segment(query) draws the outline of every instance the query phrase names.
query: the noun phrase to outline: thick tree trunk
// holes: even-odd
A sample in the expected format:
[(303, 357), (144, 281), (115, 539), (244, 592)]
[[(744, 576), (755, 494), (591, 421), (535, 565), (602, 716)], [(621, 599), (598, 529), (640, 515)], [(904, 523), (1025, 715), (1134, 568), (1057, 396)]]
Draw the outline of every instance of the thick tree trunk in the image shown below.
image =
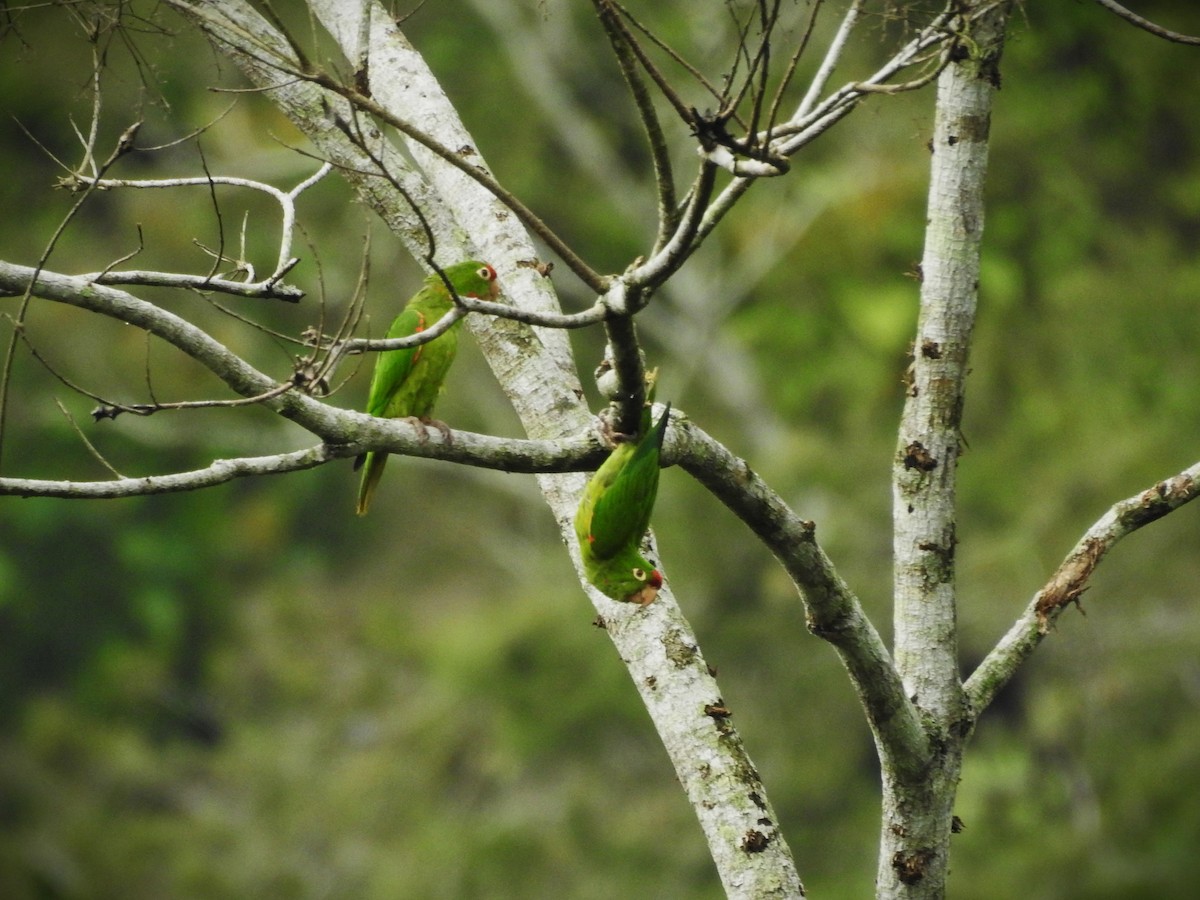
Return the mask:
[[(549, 282), (518, 262), (537, 257), (537, 249), (521, 224), (489, 191), (416, 141), (405, 143), (411, 166), (373, 123), (351, 111), (343, 97), (321, 91), (277, 29), (244, 0), (171, 0), (171, 5), (202, 28), (318, 147), (321, 153), (345, 166), (346, 178), (419, 257), (428, 251), (426, 230), (415, 226), (408, 201), (419, 202), (442, 264), (477, 253), (500, 268), (506, 298), (516, 305), (541, 310), (560, 311)], [(614, 603), (594, 592), (605, 628), (632, 677), (699, 820), (727, 895), (741, 898), (795, 898), (803, 895), (803, 886), (764, 787), (725, 708), (715, 678), (667, 584), (652, 608)], [(484, 159), (418, 52), (408, 44), (391, 15), (375, 0), (309, 0), (309, 7), (369, 85), (370, 99), (404, 122), (419, 122), (422, 130), (448, 148), (466, 148), (482, 168)], [(472, 315), (467, 323), (531, 438), (560, 438), (584, 432), (594, 421), (582, 398), (567, 334), (497, 318)], [(539, 484), (569, 546), (574, 540), (572, 520), (587, 475), (539, 475)], [(358, 176), (378, 166), (347, 134), (356, 120), (375, 157), (387, 160), (390, 177), (404, 186), (407, 198), (392, 189), (391, 179)], [(339, 128), (331, 110), (345, 120)]]
[(952, 61), (939, 76), (922, 278), (921, 304), (911, 377), (894, 464), (894, 588), (895, 660), (907, 693), (919, 710), (929, 736), (929, 757), (917, 766), (910, 760), (883, 759), (883, 813), (876, 895), (882, 898), (936, 898), (944, 895), (954, 803), (964, 745), (975, 722), (960, 681), (957, 642), (955, 565), (956, 475), (969, 346), (977, 299), (990, 116), (1008, 7), (1003, 3), (981, 18), (951, 49)]

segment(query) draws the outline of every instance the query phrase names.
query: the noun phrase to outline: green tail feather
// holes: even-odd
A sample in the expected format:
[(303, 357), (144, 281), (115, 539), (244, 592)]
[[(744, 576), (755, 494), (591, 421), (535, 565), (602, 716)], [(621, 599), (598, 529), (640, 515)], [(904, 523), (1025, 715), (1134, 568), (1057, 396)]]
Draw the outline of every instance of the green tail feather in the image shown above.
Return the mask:
[(359, 517), (367, 513), (374, 493), (381, 479), (388, 454), (384, 453), (370, 452), (365, 455), (357, 502), (356, 512)]

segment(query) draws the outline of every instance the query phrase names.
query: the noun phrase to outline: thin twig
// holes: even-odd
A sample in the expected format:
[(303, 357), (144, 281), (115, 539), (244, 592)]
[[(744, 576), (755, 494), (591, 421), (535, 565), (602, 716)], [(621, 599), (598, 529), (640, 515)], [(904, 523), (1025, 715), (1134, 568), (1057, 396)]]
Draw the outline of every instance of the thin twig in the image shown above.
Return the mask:
[(854, 88), (864, 93), (894, 94), (921, 89), (936, 80), (950, 60), (950, 53), (940, 53), (938, 64), (930, 69), (927, 73), (916, 79), (901, 83), (889, 84), (854, 83)]
[[(201, 142), (197, 140), (196, 149), (200, 159), (210, 200), (217, 223), (218, 233), (218, 248), (213, 254), (213, 264), (205, 280), (215, 279), (225, 257), (224, 251), (225, 245), (225, 235), (224, 222), (216, 192), (214, 180), (208, 166)], [(252, 275), (246, 281), (254, 281)]]
[(103, 278), (109, 274), (114, 268), (134, 258), (139, 255), (144, 251), (145, 247), (144, 235), (141, 223), (140, 222), (135, 225), (138, 239), (138, 245), (136, 249), (124, 255), (113, 260), (98, 274), (97, 278)]
[(1114, 0), (1095, 0), (1099, 4), (1127, 22), (1156, 36), (1166, 40), (1187, 45), (1200, 46), (1200, 37), (1187, 35), (1167, 29), (1132, 12)]
[(628, 20), (630, 24), (686, 71), (720, 103), (724, 102), (724, 94), (706, 78), (702, 72), (690, 63), (686, 59), (640, 21), (622, 4), (614, 0), (608, 0), (608, 4), (619, 11), (624, 18)]
[(788, 64), (777, 88), (769, 111), (766, 131), (768, 144), (776, 122), (783, 97), (793, 78), (800, 60), (808, 46), (816, 24), (818, 15), (824, 0), (814, 0), (810, 11), (806, 28), (796, 48), (790, 58)]
[[(606, 28), (610, 26), (620, 32), (626, 46), (659, 89), (663, 96), (674, 109), (684, 123), (695, 128), (695, 117), (693, 109), (680, 97), (663, 74), (648, 56), (635, 37), (624, 25), (619, 16), (611, 15), (605, 19)], [(605, 0), (599, 0), (599, 5), (607, 5)]]
[[(34, 289), (44, 268), (67, 227), (94, 192), (98, 189), (94, 180), (63, 217), (49, 239), (36, 264), (31, 271), (31, 276), (22, 289), (21, 301), (17, 314), (13, 317), (14, 329), (6, 350), (3, 369), (0, 373), (0, 460), (2, 460), (8, 408), (8, 399), (17, 342), (20, 340)], [(98, 170), (97, 175), (101, 175), (115, 164), (118, 159), (132, 149), (134, 136), (142, 123), (137, 121), (122, 132), (111, 154)]]
[(286, 381), (255, 396), (221, 400), (206, 400), (144, 403), (136, 404), (104, 404), (93, 410), (91, 414), (94, 420), (113, 419), (124, 413), (145, 417), (161, 412), (197, 409), (234, 408), (259, 404), (277, 397), (297, 387), (295, 381)]
[(656, 182), (658, 202), (658, 229), (653, 251), (657, 252), (666, 242), (678, 224), (678, 211), (669, 148), (647, 87), (639, 74), (627, 40), (628, 33), (623, 26), (611, 0), (593, 0), (598, 16), (604, 28), (633, 99), (647, 137)]
[(297, 257), (289, 260), (285, 270), (264, 281), (249, 283), (220, 278), (182, 273), (171, 273), (149, 270), (106, 271), (81, 275), (93, 283), (111, 286), (123, 285), (154, 286), (191, 289), (200, 292), (214, 292), (249, 298), (279, 300), (292, 303), (299, 302), (305, 295), (303, 289), (279, 282), (279, 278), (301, 261)]
[(848, 42), (849, 37), (861, 14), (862, 0), (854, 0), (843, 19), (828, 48), (825, 56), (806, 93), (794, 115), (793, 120), (802, 119), (809, 115), (825, 88)]
[(88, 438), (62, 402), (56, 399), (55, 403), (80, 440), (95, 459), (118, 480), (126, 477), (112, 465), (108, 461)]
[(480, 184), (508, 208), (532, 231), (545, 242), (586, 285), (598, 293), (603, 293), (609, 280), (596, 272), (528, 207), (503, 187), (490, 175), (422, 130), (398, 117), (373, 99), (331, 77), (327, 73), (319, 72), (307, 76), (311, 82), (341, 96), (357, 108), (369, 113), (418, 143)]
[(14, 338), (23, 342), (26, 348), (35, 361), (42, 365), (48, 373), (67, 388), (98, 403), (107, 405), (111, 403), (100, 395), (90, 391), (68, 378), (46, 359), (29, 338), (25, 331), (23, 324), (18, 322), (11, 317), (5, 316), (12, 322), (14, 330)]
[[(746, 84), (751, 84), (757, 75), (757, 84), (752, 93), (752, 111), (747, 131), (747, 142), (753, 147), (755, 133), (762, 119), (763, 105), (767, 95), (767, 89), (770, 72), (770, 59), (771, 39), (778, 20), (780, 0), (775, 0), (772, 6), (768, 7), (767, 0), (760, 0), (759, 5), (761, 39), (747, 75)], [(770, 125), (768, 124), (763, 140), (764, 145), (770, 140)]]
[(319, 316), (317, 324), (306, 329), (299, 340), (285, 336), (286, 341), (304, 346), (309, 352), (299, 356), (289, 356), (293, 363), (293, 380), (300, 389), (313, 396), (328, 397), (336, 393), (355, 375), (362, 361), (354, 367), (354, 371), (335, 387), (330, 388), (329, 379), (345, 355), (344, 342), (356, 329), (362, 317), (366, 290), (369, 283), (371, 230), (365, 232), (359, 276), (353, 293), (332, 337), (325, 334), (326, 311), (328, 306), (323, 269), (317, 249), (310, 244), (310, 252), (316, 264), (320, 293)]
[(410, 192), (393, 173), (382, 157), (371, 148), (370, 142), (362, 130), (359, 118), (359, 110), (351, 104), (351, 118), (348, 123), (340, 116), (335, 116), (333, 120), (336, 127), (360, 150), (375, 164), (377, 171), (366, 173), (384, 177), (405, 201), (419, 224), (425, 239), (425, 248), (422, 257), (430, 268), (435, 268), (434, 258), (437, 247), (437, 243), (433, 227), (427, 216)]
[(12, 478), (0, 478), (0, 495), (32, 497), (53, 497), (71, 499), (108, 499), (192, 491), (219, 485), (239, 478), (273, 474), (283, 474), (312, 468), (353, 454), (351, 445), (322, 445), (278, 455), (214, 461), (211, 465), (201, 469), (164, 475), (133, 478), (119, 477), (115, 480), (94, 482), (58, 481)]

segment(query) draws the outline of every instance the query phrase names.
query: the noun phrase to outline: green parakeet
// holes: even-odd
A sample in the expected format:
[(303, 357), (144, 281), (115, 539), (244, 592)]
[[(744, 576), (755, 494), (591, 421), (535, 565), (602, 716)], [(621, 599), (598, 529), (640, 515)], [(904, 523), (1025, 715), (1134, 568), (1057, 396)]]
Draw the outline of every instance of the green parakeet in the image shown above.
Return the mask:
[(660, 453), (670, 413), (670, 404), (652, 429), (648, 403), (643, 418), (640, 439), (619, 444), (596, 472), (588, 484), (574, 522), (586, 575), (591, 583), (612, 599), (645, 605), (653, 601), (662, 585), (662, 576), (640, 553), (640, 544), (649, 526), (658, 486)]
[[(423, 423), (432, 423), (430, 417), (457, 349), (457, 332), (461, 323), (460, 319), (450, 329), (429, 342), (410, 348), (380, 352), (377, 357), (366, 410), (370, 415), (389, 418), (414, 418)], [(422, 288), (408, 303), (387, 331), (386, 338), (404, 337), (420, 332), (436, 323), (453, 307), (453, 298), (441, 277), (434, 273), (427, 277)], [(479, 298), (494, 298), (498, 292), (495, 269), (483, 262), (472, 260), (445, 267), (444, 273), (458, 295)], [(386, 462), (387, 453), (369, 452), (356, 458), (355, 469), (363, 467), (357, 502), (357, 515), (366, 515)]]

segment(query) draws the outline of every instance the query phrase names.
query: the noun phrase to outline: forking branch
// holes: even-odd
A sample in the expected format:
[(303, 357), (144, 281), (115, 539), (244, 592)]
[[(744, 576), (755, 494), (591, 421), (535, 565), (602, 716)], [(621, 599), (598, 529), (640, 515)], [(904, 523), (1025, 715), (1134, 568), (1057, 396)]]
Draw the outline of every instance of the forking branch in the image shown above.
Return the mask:
[[(778, 3), (758, 2), (761, 33), (755, 50), (742, 49), (750, 64), (737, 88), (731, 71), (723, 96), (731, 108), (706, 116), (687, 106), (624, 23), (628, 11), (611, 0), (595, 0), (598, 13), (608, 32), (650, 143), (659, 195), (659, 230), (650, 257), (624, 275), (627, 296), (630, 288), (653, 287), (680, 267), (699, 246), (712, 227), (744, 193), (750, 181), (785, 173), (788, 158), (847, 114), (866, 96), (883, 90), (916, 89), (936, 76), (937, 67), (910, 84), (884, 87), (898, 72), (926, 61), (929, 50), (955, 41), (956, 6), (952, 3), (873, 75), (840, 88), (820, 103), (814, 102), (840, 55), (859, 11), (855, 3), (831, 45), (804, 102), (790, 121), (770, 125), (765, 132), (753, 131), (759, 112), (752, 113), (751, 131), (737, 138), (725, 130), (742, 99), (748, 98), (753, 110), (777, 109), (783, 88), (790, 81), (799, 52), (807, 44), (812, 22), (794, 52), (774, 98), (767, 97), (771, 77), (769, 48), (779, 22)], [(312, 65), (293, 39), (267, 40), (257, 34), (241, 48), (269, 70), (309, 82), (346, 100), (353, 110), (371, 115), (484, 187), (548, 245), (584, 283), (601, 295), (609, 291), (612, 278), (600, 275), (537, 216), (469, 157), (440, 141), (382, 102), (379, 84), (369, 94)], [(699, 141), (699, 150), (711, 163), (739, 176), (710, 206), (711, 176), (704, 166), (688, 193), (687, 208), (701, 217), (701, 226), (671, 203), (675, 193), (663, 131), (636, 66), (644, 70)], [(182, 1), (178, 3), (219, 36), (214, 10)], [(579, 327), (599, 320), (593, 320), (543, 320), (537, 323), (548, 327)], [(352, 45), (362, 39), (362, 34), (345, 37)], [(937, 66), (944, 64), (949, 52), (943, 48)], [(347, 54), (360, 60), (361, 48)], [(629, 17), (640, 30), (646, 26)]]
[[(233, 261), (245, 277), (243, 281), (219, 277), (214, 273), (199, 275), (138, 270), (121, 270), (110, 267), (88, 276), (95, 283), (113, 285), (152, 285), (220, 292), (242, 296), (281, 299), (296, 302), (305, 295), (299, 289), (283, 283), (283, 277), (298, 264), (299, 258), (292, 255), (291, 248), (296, 222), (296, 200), (306, 190), (316, 184), (333, 170), (327, 162), (314, 173), (286, 191), (260, 181), (234, 176), (183, 177), (164, 179), (130, 179), (102, 178), (76, 173), (62, 183), (71, 190), (87, 188), (103, 191), (120, 190), (160, 190), (202, 186), (211, 191), (218, 186), (236, 187), (268, 194), (279, 204), (281, 216), (278, 258), (271, 274), (262, 280), (256, 279), (253, 265), (246, 260), (244, 250), (235, 261), (222, 251), (213, 252), (214, 268), (226, 260)], [(245, 230), (243, 226), (243, 246), (245, 241)], [(219, 222), (220, 210), (216, 207)]]
[(965, 682), (964, 689), (975, 710), (980, 713), (990, 704), (1047, 635), (1060, 615), (1072, 604), (1079, 606), (1094, 570), (1121, 539), (1200, 496), (1200, 461), (1187, 469), (1115, 504), (1086, 531), (1043, 587), (1034, 597), (1018, 619)]
[[(722, 110), (708, 117), (687, 105), (633, 34), (634, 27), (696, 78), (698, 72), (615, 1), (597, 0), (595, 5), (633, 97), (634, 104), (648, 138), (658, 191), (658, 235), (647, 259), (637, 261), (621, 276), (600, 276), (518, 199), (508, 193), (478, 161), (470, 143), (448, 143), (413, 125), (419, 107), (413, 107), (414, 92), (406, 91), (404, 104), (387, 100), (393, 85), (372, 84), (362, 42), (371, 39), (372, 29), (386, 29), (388, 19), (379, 13), (363, 15), (353, 35), (326, 19), (330, 31), (343, 37), (347, 59), (357, 60), (353, 84), (317, 67), (285, 30), (280, 38), (242, 27), (242, 51), (269, 76), (261, 81), (265, 89), (283, 75), (305, 81), (344, 100), (347, 112), (327, 104), (340, 128), (374, 161), (363, 170), (381, 172), (403, 191), (428, 232), (419, 202), (366, 143), (357, 116), (365, 114), (403, 134), (413, 147), (475, 181), (543, 239), (586, 284), (602, 296), (589, 311), (565, 315), (552, 309), (514, 312), (486, 301), (466, 299), (435, 331), (386, 343), (353, 344), (345, 349), (390, 349), (422, 343), (451, 326), (462, 310), (513, 319), (546, 328), (584, 327), (638, 312), (658, 287), (687, 261), (726, 212), (759, 176), (773, 177), (787, 170), (786, 159), (854, 108), (859, 98), (919, 59), (929, 48), (954, 36), (944, 27), (951, 14), (945, 11), (876, 74), (816, 105), (809, 123), (797, 118), (757, 133), (760, 115), (773, 120), (800, 53), (808, 42), (819, 6), (815, 7), (772, 97), (771, 45), (780, 22), (779, 4), (760, 0), (740, 27), (741, 45), (721, 92)], [(648, 93), (650, 84), (657, 88), (696, 137), (705, 158), (681, 208), (677, 207), (666, 138)], [(610, 341), (634, 340), (631, 347), (611, 349), (620, 382), (617, 418), (623, 431), (635, 423), (641, 392), (640, 356), (631, 328), (610, 328)], [(857, 12), (857, 4), (830, 46), (809, 94), (815, 99), (837, 60)], [(221, 41), (217, 9), (198, 4), (180, 3)], [(750, 104), (748, 131), (740, 139), (727, 133), (726, 121), (740, 121), (738, 108), (744, 100)], [(713, 201), (717, 167), (730, 168), (738, 177)], [(757, 21), (759, 33), (753, 49), (746, 44), (752, 22)], [(804, 125), (799, 137), (791, 132)], [(742, 59), (746, 70), (737, 74)]]
[[(388, 223), (417, 257), (436, 272), (447, 258), (486, 258), (502, 265), (512, 305), (460, 297), (447, 317), (411, 338), (365, 341), (351, 338), (350, 313), (331, 338), (318, 326), (310, 338), (323, 378), (346, 351), (406, 348), (437, 337), (465, 316), (510, 395), (529, 439), (504, 439), (465, 432), (427, 436), (406, 422), (390, 422), (331, 407), (294, 379), (271, 377), (184, 319), (103, 282), (109, 272), (74, 279), (48, 270), (0, 266), (0, 284), (10, 291), (74, 304), (148, 330), (206, 366), (243, 400), (189, 402), (189, 406), (259, 404), (319, 437), (319, 445), (293, 452), (218, 461), (189, 473), (77, 483), (0, 479), (0, 493), (98, 498), (198, 489), (249, 475), (284, 474), (376, 449), (539, 475), (548, 503), (561, 526), (577, 504), (581, 479), (565, 474), (593, 469), (604, 451), (594, 437), (563, 330), (604, 323), (617, 383), (616, 420), (621, 431), (641, 407), (642, 358), (635, 320), (757, 178), (783, 175), (790, 157), (872, 95), (919, 88), (972, 48), (971, 26), (996, 3), (949, 7), (875, 74), (826, 95), (826, 86), (862, 7), (853, 3), (796, 113), (782, 124), (775, 121), (813, 21), (791, 54), (771, 51), (781, 4), (762, 2), (739, 25), (741, 44), (714, 113), (701, 115), (683, 103), (636, 33), (650, 35), (614, 2), (596, 2), (649, 140), (659, 217), (650, 252), (617, 275), (600, 275), (556, 238), (548, 242), (600, 298), (582, 313), (563, 314), (538, 269), (534, 246), (513, 218), (538, 233), (535, 215), (501, 190), (433, 78), (379, 6), (361, 5), (358, 18), (345, 21), (345, 5), (319, 0), (313, 7), (354, 67), (353, 88), (316, 69), (276, 19), (262, 20), (248, 4), (180, 2), (261, 89), (303, 129), (322, 155)], [(680, 465), (739, 516), (772, 551), (803, 597), (808, 628), (836, 648), (861, 699), (886, 768), (920, 783), (950, 746), (962, 746), (978, 714), (1065, 606), (1077, 599), (1100, 556), (1121, 536), (1196, 496), (1196, 467), (1117, 507), (1093, 529), (972, 679), (962, 686), (952, 652), (946, 683), (970, 701), (954, 720), (934, 716), (924, 682), (913, 691), (905, 663), (895, 663), (853, 592), (816, 541), (815, 525), (799, 516), (744, 462), (677, 412), (662, 458)], [(708, 836), (722, 879), (764, 897), (771, 878), (784, 896), (799, 895), (799, 879), (766, 798), (691, 632), (668, 589), (661, 602), (637, 615), (599, 599), (596, 606), (645, 701)], [(682, 201), (677, 203), (664, 130), (647, 95), (658, 86), (700, 146), (699, 168)], [(902, 478), (920, 479), (939, 462), (913, 441), (899, 458)], [(919, 849), (912, 857), (891, 856), (883, 863), (911, 881), (925, 861)], [(953, 532), (939, 540), (914, 542), (922, 554), (952, 561)], [(373, 124), (390, 125), (407, 146), (399, 153)], [(965, 373), (965, 350), (947, 384), (957, 390)], [(957, 437), (957, 421), (936, 432), (949, 447)], [(943, 347), (921, 344), (918, 351), (935, 360)], [(892, 80), (916, 66), (924, 69), (903, 84)], [(772, 61), (787, 57), (786, 71), (773, 74)], [(661, 41), (648, 41), (677, 62)], [(704, 755), (703, 772), (689, 763)], [(947, 220), (963, 211), (952, 203)]]

